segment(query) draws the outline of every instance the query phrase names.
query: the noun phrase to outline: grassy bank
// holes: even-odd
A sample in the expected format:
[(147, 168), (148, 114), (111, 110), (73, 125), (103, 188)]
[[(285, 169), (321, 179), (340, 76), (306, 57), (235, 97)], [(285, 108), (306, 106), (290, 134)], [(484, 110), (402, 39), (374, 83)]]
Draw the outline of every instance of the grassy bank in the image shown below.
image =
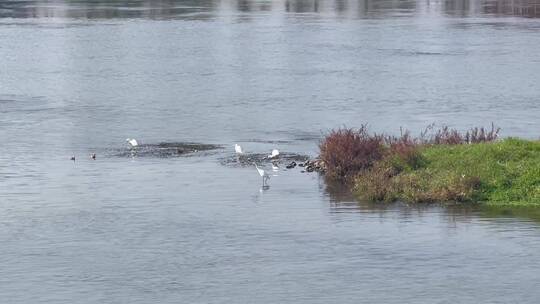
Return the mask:
[[(484, 136), (471, 139), (467, 134), (447, 129), (444, 136), (424, 138), (412, 138), (406, 133), (399, 138), (380, 135), (370, 135), (364, 130), (343, 130), (333, 131), (321, 144), (321, 157), (327, 164), (328, 178), (341, 180), (353, 186), (356, 194), (360, 199), (374, 201), (439, 202), (481, 202), (493, 205), (540, 205), (540, 142), (509, 138), (499, 141), (494, 128), (487, 132), (483, 131)], [(440, 130), (434, 134), (442, 134)]]

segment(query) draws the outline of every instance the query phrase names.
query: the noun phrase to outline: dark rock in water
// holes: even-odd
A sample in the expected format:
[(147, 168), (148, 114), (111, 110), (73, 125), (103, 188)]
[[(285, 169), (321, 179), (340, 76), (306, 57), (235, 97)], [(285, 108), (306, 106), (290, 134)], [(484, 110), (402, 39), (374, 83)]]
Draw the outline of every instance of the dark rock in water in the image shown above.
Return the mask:
[(144, 145), (142, 146), (155, 147), (161, 149), (176, 149), (180, 150), (184, 152), (193, 152), (211, 150), (221, 148), (221, 146), (212, 144), (207, 144), (187, 142), (163, 142), (156, 145)]
[(297, 165), (295, 161), (292, 162), (286, 166), (287, 169), (291, 169), (295, 167), (297, 166), (295, 165)]
[(245, 153), (241, 155), (230, 155), (226, 157), (221, 159), (221, 164), (229, 166), (240, 166), (245, 167), (252, 166), (255, 164), (262, 166), (268, 165), (272, 163), (276, 166), (288, 164), (289, 166), (293, 161), (295, 164), (299, 162), (303, 162), (309, 158), (308, 156), (293, 153), (281, 152), (279, 155), (279, 159), (274, 159), (270, 160), (267, 153), (259, 153), (253, 154)]
[(317, 160), (315, 160), (313, 164), (317, 172), (324, 173), (326, 170), (326, 166), (325, 162), (319, 159)]
[(209, 144), (193, 143), (189, 142), (185, 143), (179, 142), (163, 142), (156, 144), (149, 144), (141, 145), (128, 149), (124, 149), (116, 152), (114, 156), (127, 157), (146, 157), (167, 158), (191, 155), (198, 152), (209, 151), (223, 148), (218, 145)]
[(303, 167), (306, 165), (303, 163), (299, 163), (298, 165), (299, 167)]
[(184, 147), (180, 148), (177, 148), (177, 154), (183, 154), (192, 153), (199, 152), (197, 151), (199, 150), (188, 147)]
[(298, 164), (300, 165), (298, 166), (305, 167), (307, 172), (315, 172), (324, 173), (326, 169), (325, 163), (321, 160), (320, 159), (317, 159), (313, 160), (308, 160), (302, 164)]

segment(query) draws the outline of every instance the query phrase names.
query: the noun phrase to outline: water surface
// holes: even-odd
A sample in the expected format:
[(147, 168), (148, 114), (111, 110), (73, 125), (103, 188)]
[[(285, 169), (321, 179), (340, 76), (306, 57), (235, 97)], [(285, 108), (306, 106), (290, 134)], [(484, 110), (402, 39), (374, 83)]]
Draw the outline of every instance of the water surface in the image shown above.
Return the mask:
[[(459, 129), (495, 122), (505, 136), (540, 137), (537, 79), (540, 72), (538, 7), (525, 1), (294, 1), (0, 1), (0, 264), (0, 298), (10, 303), (330, 303), (538, 303), (540, 235), (537, 212), (432, 206), (380, 205), (357, 203), (344, 191), (298, 169), (271, 171), (270, 188), (263, 190), (255, 168), (235, 160), (233, 145), (239, 143), (258, 158), (276, 148), (293, 156), (316, 155), (318, 141), (327, 129), (369, 123), (373, 130), (397, 132), (402, 125), (416, 133), (431, 122), (446, 123)], [(216, 145), (220, 148), (183, 154), (169, 147), (188, 142)], [(124, 139), (135, 138), (146, 148), (165, 143), (165, 150), (147, 150), (132, 156)], [(97, 153), (96, 162), (88, 156)]]

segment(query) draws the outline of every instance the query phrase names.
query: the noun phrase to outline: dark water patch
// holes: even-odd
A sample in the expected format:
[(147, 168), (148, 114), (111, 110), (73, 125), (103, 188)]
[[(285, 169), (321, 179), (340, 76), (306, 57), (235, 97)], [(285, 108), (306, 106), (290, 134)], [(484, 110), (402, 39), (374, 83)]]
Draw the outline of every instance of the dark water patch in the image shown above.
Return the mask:
[[(43, 22), (0, 22), (0, 27), (9, 27), (11, 26), (21, 28), (29, 28), (52, 29), (66, 29), (84, 27), (89, 27), (94, 25), (91, 23), (69, 22), (71, 23), (59, 23), (49, 22), (51, 23)], [(111, 25), (116, 25), (114, 24), (108, 24)], [(102, 24), (105, 26), (106, 24)]]
[(4, 94), (0, 94), (0, 111), (7, 113), (8, 112), (35, 112), (51, 110), (56, 107), (50, 105), (54, 102), (50, 100), (43, 96), (30, 96), (20, 95)]
[[(347, 191), (338, 191), (338, 200), (334, 189), (330, 199), (329, 211), (334, 214), (345, 213), (361, 213), (378, 214), (382, 217), (388, 214), (393, 214), (401, 220), (406, 219), (411, 219), (428, 218), (434, 215), (442, 216), (447, 222), (455, 225), (461, 223), (470, 223), (474, 220), (483, 220), (487, 222), (494, 222), (505, 223), (506, 226), (501, 227), (499, 231), (518, 229), (536, 231), (539, 223), (540, 225), (540, 208), (533, 206), (494, 206), (483, 203), (471, 204), (459, 204), (449, 205), (445, 203), (417, 204), (410, 204), (400, 201), (388, 203), (383, 202), (358, 201), (353, 198), (347, 197)], [(516, 227), (521, 223), (530, 223), (530, 225), (523, 226), (520, 228)]]
[(126, 148), (113, 151), (112, 156), (119, 157), (140, 157), (163, 158), (172, 158), (177, 157), (199, 155), (203, 154), (203, 155), (222, 148), (222, 146), (213, 144), (192, 143), (190, 142), (186, 143), (182, 142), (162, 142), (164, 143), (152, 144), (143, 144), (133, 148), (126, 147)]
[(540, 25), (536, 22), (532, 21), (526, 22), (528, 21), (521, 20), (518, 22), (513, 19), (502, 19), (490, 22), (483, 22), (469, 21), (466, 19), (462, 19), (461, 21), (449, 24), (449, 27), (457, 29), (469, 30), (479, 28), (492, 28), (496, 30), (520, 30), (529, 31), (531, 30), (536, 31), (540, 29)]
[(452, 52), (446, 51), (444, 52), (434, 51), (412, 50), (406, 49), (379, 49), (380, 51), (384, 51), (389, 52), (396, 55), (403, 56), (452, 56), (465, 55), (466, 53), (462, 51), (458, 52)]
[(537, 205), (523, 206), (508, 206), (486, 205), (477, 205), (474, 210), (483, 217), (493, 219), (493, 218), (504, 219), (509, 219), (518, 218), (531, 221), (533, 222), (540, 223), (540, 209)]
[(301, 136), (295, 137), (295, 141), (315, 141), (320, 140), (324, 137), (321, 135), (317, 136), (313, 135), (304, 135), (306, 136)]
[(268, 140), (254, 139), (250, 139), (245, 141), (248, 142), (261, 143), (270, 144), (286, 144), (292, 142), (291, 140)]
[(323, 138), (324, 138), (324, 133), (323, 131), (317, 132), (313, 132), (299, 131), (292, 134), (292, 135), (295, 141), (318, 141)]
[[(41, 1), (8, 1), (5, 3), (0, 3), (0, 18), (4, 17), (19, 18), (60, 18), (89, 19), (131, 19), (135, 18), (156, 19), (166, 19), (179, 18), (183, 16), (189, 17), (198, 14), (206, 15), (211, 14), (212, 3), (192, 3), (192, 5), (182, 5), (186, 2), (176, 1), (157, 2), (147, 1), (132, 1), (128, 2), (122, 1), (114, 3), (110, 1), (71, 1), (57, 5)], [(197, 19), (205, 19), (203, 16)]]
[(269, 154), (265, 153), (244, 154), (238, 155), (231, 155), (220, 159), (221, 164), (226, 166), (237, 167), (245, 167), (252, 166), (256, 164), (262, 166), (269, 164), (273, 164), (278, 166), (284, 168), (293, 161), (298, 163), (307, 161), (309, 158), (309, 156), (300, 154), (285, 152), (281, 152), (278, 157), (274, 158), (269, 158)]
[(352, 190), (350, 186), (340, 182), (330, 179), (325, 179), (323, 184), (322, 182), (324, 191), (329, 198), (331, 203), (335, 203), (336, 204), (354, 202), (355, 205), (357, 202)]
[[(51, 21), (47, 22), (37, 21), (42, 19), (29, 19), (32, 21), (28, 21), (25, 19), (2, 19), (0, 16), (0, 28), (7, 28), (11, 27), (24, 28), (52, 29), (71, 29), (91, 27), (96, 25), (103, 26), (119, 26), (119, 23), (109, 22), (105, 22), (97, 23), (75, 20), (77, 21), (67, 21), (63, 18), (62, 22)], [(0, 14), (1, 16), (1, 9)]]

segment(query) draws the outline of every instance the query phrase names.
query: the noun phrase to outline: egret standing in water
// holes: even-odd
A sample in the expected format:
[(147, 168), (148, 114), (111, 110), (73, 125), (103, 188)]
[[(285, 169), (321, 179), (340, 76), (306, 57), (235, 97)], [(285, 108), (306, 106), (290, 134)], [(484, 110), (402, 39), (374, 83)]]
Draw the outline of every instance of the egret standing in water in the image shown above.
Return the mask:
[(269, 156), (268, 154), (268, 158), (272, 158), (270, 159), (278, 157), (280, 153), (279, 150), (275, 149), (274, 148)]
[(269, 178), (270, 180), (270, 176), (262, 169), (258, 168), (258, 167), (255, 163), (255, 166), (259, 174), (262, 178), (262, 182), (263, 182), (262, 186), (265, 187), (267, 187), (267, 183), (266, 183)]
[(138, 145), (138, 144), (137, 140), (128, 138), (127, 137), (126, 142), (132, 146), (130, 147), (137, 147)]
[(272, 176), (278, 176), (277, 172), (279, 171), (279, 165), (277, 161), (272, 161), (271, 164), (272, 168), (272, 172), (273, 172)]
[(235, 152), (238, 154), (243, 154), (244, 152), (241, 146), (237, 144), (235, 144)]

